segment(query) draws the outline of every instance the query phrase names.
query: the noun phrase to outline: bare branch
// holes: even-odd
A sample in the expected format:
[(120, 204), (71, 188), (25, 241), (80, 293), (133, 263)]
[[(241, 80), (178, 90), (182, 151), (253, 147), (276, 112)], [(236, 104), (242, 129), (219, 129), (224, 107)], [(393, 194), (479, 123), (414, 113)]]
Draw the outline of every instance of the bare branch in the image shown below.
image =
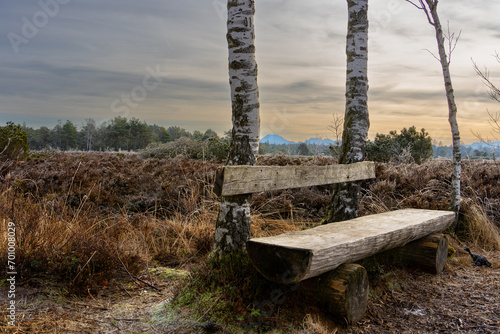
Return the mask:
[(405, 1), (411, 4), (417, 8), (421, 10), (424, 10), (425, 8), (424, 4), (423, 4), (422, 0), (418, 1), (420, 2), (420, 6), (416, 4), (412, 1), (411, 0), (407, 0)]
[(332, 154), (332, 156), (337, 157), (339, 157), (341, 153), (341, 143), (343, 132), (343, 127), (344, 119), (343, 115), (335, 113), (333, 113), (333, 122), (329, 125), (327, 127), (328, 130), (332, 132), (335, 138), (335, 145), (330, 145), (330, 150)]
[(428, 49), (423, 49), (426, 51), (430, 53), (434, 58), (440, 62), (441, 62), (440, 58), (438, 57), (432, 52)]
[(488, 137), (484, 138), (479, 132), (475, 132), (471, 130), (472, 134), (481, 142), (488, 145), (489, 146), (496, 149), (500, 148), (498, 145), (494, 145), (493, 146), (492, 141), (498, 141), (499, 139), (496, 134), (500, 134), (500, 113), (493, 114), (488, 110), (487, 110), (489, 118), (488, 121), (493, 131), (489, 133), (492, 137), (492, 140)]
[[(407, 2), (411, 4), (420, 10), (423, 10), (427, 17), (429, 24), (435, 26), (435, 22), (432, 19), (430, 15), (429, 10), (433, 7), (430, 7), (434, 5), (434, 2), (431, 0), (426, 0), (427, 6), (425, 4), (423, 0), (419, 0), (420, 5), (418, 5), (414, 2), (410, 0), (404, 0)], [(437, 6), (437, 2), (436, 0), (436, 4)], [(431, 4), (428, 3), (431, 2)]]
[(455, 37), (455, 33), (451, 33), (450, 28), (449, 21), (447, 21), (447, 33), (444, 37), (448, 40), (448, 66), (451, 62), (451, 60), (452, 54), (455, 49), (462, 32), (461, 29), (456, 38)]
[[(485, 66), (484, 71), (481, 71), (476, 63), (472, 60), (473, 64), (473, 67), (476, 72), (481, 78), (483, 82), (483, 83), (489, 90), (489, 94), (492, 99), (498, 102), (500, 102), (500, 90), (490, 79), (490, 74), (487, 68)], [(497, 52), (496, 57), (499, 62), (500, 62), (499, 56)]]
[(492, 114), (488, 109), (487, 111), (489, 116), (489, 120), (488, 121), (491, 126), (493, 129), (493, 131), (500, 134), (500, 113)]
[(327, 126), (327, 129), (332, 132), (337, 142), (341, 142), (340, 141), (342, 137), (343, 128), (343, 124), (344, 120), (343, 115), (337, 113), (333, 113), (333, 120), (331, 124)]

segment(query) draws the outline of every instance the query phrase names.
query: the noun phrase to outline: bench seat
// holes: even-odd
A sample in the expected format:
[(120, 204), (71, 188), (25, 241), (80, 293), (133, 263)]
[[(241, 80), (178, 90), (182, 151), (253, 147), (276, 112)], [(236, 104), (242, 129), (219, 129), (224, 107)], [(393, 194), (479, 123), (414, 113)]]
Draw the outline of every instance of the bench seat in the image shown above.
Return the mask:
[(444, 230), (451, 225), (455, 217), (454, 212), (417, 209), (404, 209), (384, 213), (365, 216), (346, 221), (328, 224), (305, 230), (268, 237), (250, 239), (247, 243), (247, 248), (251, 261), (260, 273), (269, 280), (279, 283), (292, 284), (330, 271), (345, 263), (351, 263), (383, 251), (403, 246), (410, 242)]

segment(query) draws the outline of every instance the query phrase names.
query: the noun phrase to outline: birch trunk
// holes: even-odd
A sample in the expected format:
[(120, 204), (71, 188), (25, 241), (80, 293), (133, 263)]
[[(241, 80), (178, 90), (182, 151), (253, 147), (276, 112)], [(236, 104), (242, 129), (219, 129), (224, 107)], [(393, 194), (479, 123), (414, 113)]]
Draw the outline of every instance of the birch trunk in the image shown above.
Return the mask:
[(442, 68), (447, 99), (449, 111), (449, 117), (448, 119), (451, 127), (453, 148), (453, 168), (451, 180), (451, 208), (449, 208), (455, 212), (455, 226), (457, 225), (460, 207), (461, 185), (461, 151), (460, 136), (457, 119), (457, 107), (455, 103), (454, 94), (449, 67), (449, 63), (446, 52), (445, 44), (445, 40), (437, 11), (438, 0), (425, 0), (429, 6), (433, 24), (435, 28), (439, 52), (440, 60)]
[[(419, 4), (409, 0), (405, 0), (419, 9), (423, 10), (427, 17), (429, 23), (434, 26), (438, 45), (439, 59), (442, 69), (447, 99), (449, 111), (449, 115), (448, 119), (450, 124), (452, 134), (453, 154), (453, 169), (451, 179), (451, 200), (450, 209), (455, 212), (455, 231), (458, 226), (458, 220), (460, 208), (461, 190), (461, 155), (460, 136), (457, 119), (457, 109), (454, 98), (454, 94), (449, 66), (450, 62), (447, 55), (445, 45), (445, 40), (441, 25), (437, 11), (438, 0), (419, 0)], [(453, 38), (449, 35), (450, 43), (450, 48), (449, 53), (451, 58), (452, 49), (451, 45)]]
[[(367, 73), (368, 47), (368, 0), (348, 0), (348, 28), (346, 42), (347, 68), (346, 75), (346, 105), (341, 152), (339, 163), (348, 164), (364, 161), (366, 142), (369, 126), (369, 119), (367, 103), (368, 82)], [(360, 189), (360, 182), (350, 182), (337, 184), (326, 216), (322, 223), (327, 223), (351, 219), (358, 216)]]
[[(226, 165), (255, 165), (260, 135), (259, 94), (257, 83), (257, 66), (255, 58), (254, 33), (254, 17), (255, 9), (253, 0), (228, 0), (227, 38), (229, 53), (229, 79), (231, 92), (232, 110), (232, 142)], [(251, 223), (250, 212), (250, 195), (236, 195), (222, 198), (214, 236), (215, 236), (212, 254), (212, 258), (219, 258), (225, 254), (245, 252), (246, 242), (250, 237), (250, 227)]]

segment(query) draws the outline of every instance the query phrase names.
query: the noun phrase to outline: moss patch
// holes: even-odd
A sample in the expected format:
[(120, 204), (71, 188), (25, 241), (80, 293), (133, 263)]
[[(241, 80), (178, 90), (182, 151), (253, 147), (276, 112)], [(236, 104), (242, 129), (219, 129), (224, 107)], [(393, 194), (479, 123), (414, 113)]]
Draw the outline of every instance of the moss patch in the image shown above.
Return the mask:
[(151, 274), (163, 280), (186, 280), (189, 278), (190, 274), (188, 271), (169, 268), (159, 267), (155, 268), (151, 268), (150, 271)]

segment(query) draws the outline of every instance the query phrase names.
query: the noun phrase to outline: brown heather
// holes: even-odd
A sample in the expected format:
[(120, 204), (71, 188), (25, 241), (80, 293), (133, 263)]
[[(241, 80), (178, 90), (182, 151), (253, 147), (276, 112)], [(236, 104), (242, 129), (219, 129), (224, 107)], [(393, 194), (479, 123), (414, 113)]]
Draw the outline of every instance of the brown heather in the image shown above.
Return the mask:
[[(86, 292), (95, 290), (119, 273), (134, 275), (145, 268), (157, 265), (185, 267), (205, 259), (211, 248), (218, 205), (212, 186), (218, 162), (190, 160), (182, 157), (144, 160), (133, 154), (93, 153), (54, 153), (23, 162), (2, 162), (0, 166), (0, 262), (6, 263), (6, 226), (9, 221), (15, 222), (17, 230), (17, 263), (22, 282), (36, 284), (40, 279), (53, 278), (66, 283), (70, 292)], [(433, 160), (421, 165), (411, 164), (377, 164), (377, 179), (364, 182), (360, 209), (362, 215), (409, 207), (447, 210), (449, 204), (449, 188), (452, 162)], [(500, 165), (489, 162), (467, 162), (463, 162), (463, 199), (460, 235), (466, 245), (487, 250), (500, 250)], [(254, 222), (252, 228), (252, 236), (264, 236), (307, 227), (320, 220), (330, 199), (332, 187), (314, 187), (310, 189), (297, 189), (253, 195)], [(333, 159), (324, 157), (308, 158), (300, 157), (268, 156), (259, 158), (259, 165), (314, 164), (323, 165), (333, 163)]]

